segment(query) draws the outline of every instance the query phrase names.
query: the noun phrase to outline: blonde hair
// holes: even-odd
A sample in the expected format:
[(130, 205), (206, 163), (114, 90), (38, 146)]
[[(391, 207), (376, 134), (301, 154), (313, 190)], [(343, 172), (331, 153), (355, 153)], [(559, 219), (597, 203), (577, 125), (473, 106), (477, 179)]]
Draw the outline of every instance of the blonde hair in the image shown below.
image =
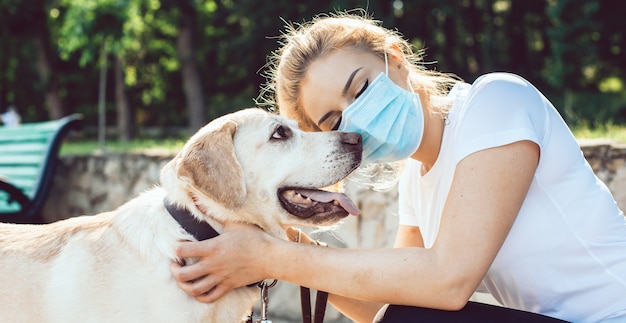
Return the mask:
[[(264, 75), (267, 81), (262, 87), (257, 103), (266, 106), (271, 110), (278, 109), (281, 115), (297, 121), (300, 128), (306, 131), (321, 131), (317, 124), (307, 116), (300, 102), (300, 84), (312, 62), (340, 48), (350, 47), (370, 52), (383, 59), (386, 53), (401, 50), (408, 64), (410, 81), (413, 89), (426, 93), (425, 101), (430, 113), (445, 115), (450, 107), (450, 101), (446, 99), (447, 94), (452, 86), (461, 80), (453, 75), (425, 69), (423, 61), (424, 50), (414, 51), (412, 46), (399, 32), (382, 27), (379, 21), (375, 21), (362, 11), (353, 11), (330, 14), (322, 14), (305, 23), (299, 24), (287, 23), (286, 30), (281, 36), (279, 49), (271, 54)], [(367, 184), (372, 189), (383, 191), (393, 188), (403, 167), (403, 162), (383, 164), (371, 164), (360, 167), (351, 177), (355, 181)]]
[(272, 110), (277, 108), (280, 114), (297, 121), (301, 129), (308, 131), (320, 131), (319, 127), (306, 115), (299, 101), (301, 81), (307, 72), (308, 68), (313, 61), (326, 55), (339, 48), (352, 47), (373, 53), (381, 58), (393, 48), (401, 50), (408, 62), (409, 76), (414, 89), (421, 89), (427, 93), (426, 99), (431, 113), (446, 114), (450, 106), (445, 99), (450, 88), (461, 79), (453, 75), (425, 69), (423, 61), (424, 50), (414, 51), (412, 46), (399, 32), (382, 27), (379, 21), (375, 21), (362, 11), (331, 14), (322, 14), (315, 17), (310, 21), (302, 24), (287, 23), (286, 30), (282, 35), (280, 41), (281, 47), (270, 55), (265, 76), (267, 81), (263, 86), (257, 103), (267, 106)]

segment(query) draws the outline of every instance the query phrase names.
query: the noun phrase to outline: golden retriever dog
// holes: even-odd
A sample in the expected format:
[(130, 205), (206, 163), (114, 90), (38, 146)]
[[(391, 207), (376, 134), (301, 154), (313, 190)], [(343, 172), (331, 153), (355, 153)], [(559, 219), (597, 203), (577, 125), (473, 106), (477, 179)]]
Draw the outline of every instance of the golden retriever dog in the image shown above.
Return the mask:
[(274, 236), (286, 239), (285, 230), (291, 226), (325, 226), (335, 224), (349, 214), (358, 214), (358, 210), (344, 194), (318, 190), (337, 183), (357, 168), (361, 160), (361, 137), (356, 133), (326, 132), (310, 133), (301, 131), (294, 122), (257, 108), (249, 108), (215, 119), (192, 136), (179, 153), (161, 170), (160, 185), (141, 194), (113, 211), (91, 216), (80, 216), (45, 225), (0, 224), (0, 322), (240, 322), (258, 299), (259, 292), (256, 286), (235, 289), (213, 304), (200, 303), (179, 288), (168, 270), (172, 261), (193, 261), (193, 259), (176, 259), (173, 246), (180, 240), (195, 240), (194, 226), (210, 226), (220, 233), (224, 221), (239, 221), (254, 224)]

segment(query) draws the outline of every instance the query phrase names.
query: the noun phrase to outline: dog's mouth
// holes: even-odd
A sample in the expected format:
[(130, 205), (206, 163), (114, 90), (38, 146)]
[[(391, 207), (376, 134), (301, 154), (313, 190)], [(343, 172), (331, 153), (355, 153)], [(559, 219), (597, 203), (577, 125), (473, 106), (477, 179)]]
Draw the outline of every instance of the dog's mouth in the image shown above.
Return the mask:
[(353, 201), (344, 194), (315, 189), (289, 187), (280, 189), (278, 193), (278, 198), (283, 208), (291, 214), (300, 218), (309, 218), (315, 216), (321, 216), (325, 218), (332, 217), (345, 217), (350, 214), (359, 215), (360, 211), (356, 206)]

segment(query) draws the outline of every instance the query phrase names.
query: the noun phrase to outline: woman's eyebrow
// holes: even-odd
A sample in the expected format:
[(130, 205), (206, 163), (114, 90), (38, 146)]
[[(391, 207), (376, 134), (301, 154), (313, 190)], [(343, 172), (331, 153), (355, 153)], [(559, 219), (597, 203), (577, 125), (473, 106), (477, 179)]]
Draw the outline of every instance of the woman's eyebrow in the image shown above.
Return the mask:
[(363, 68), (364, 67), (360, 67), (351, 73), (346, 83), (342, 92), (342, 96), (345, 97), (347, 92), (348, 91), (353, 80), (357, 72)]

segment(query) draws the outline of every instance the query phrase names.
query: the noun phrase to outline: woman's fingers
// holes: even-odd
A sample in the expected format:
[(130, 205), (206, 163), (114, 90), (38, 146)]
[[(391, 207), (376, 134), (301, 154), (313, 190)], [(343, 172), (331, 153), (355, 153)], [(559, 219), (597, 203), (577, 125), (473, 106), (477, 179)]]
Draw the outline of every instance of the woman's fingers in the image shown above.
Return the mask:
[(234, 288), (234, 286), (230, 286), (226, 284), (218, 285), (218, 281), (216, 279), (217, 275), (207, 275), (194, 278), (190, 280), (186, 279), (189, 277), (195, 277), (195, 274), (188, 275), (187, 267), (192, 267), (190, 266), (182, 266), (175, 262), (171, 264), (170, 269), (172, 273), (177, 280), (177, 283), (180, 288), (188, 294), (194, 297), (200, 302), (211, 303), (215, 301)]
[(197, 263), (191, 266), (182, 266), (174, 261), (169, 268), (176, 279), (178, 285), (181, 289), (201, 302), (208, 303), (214, 302), (238, 286), (233, 285), (226, 280), (218, 280), (218, 275), (213, 275), (197, 276), (197, 270), (186, 270), (190, 267), (194, 267)]
[(235, 288), (247, 285), (266, 278), (258, 261), (269, 242), (267, 234), (255, 226), (247, 224), (227, 223), (223, 232), (218, 237), (198, 242), (181, 242), (176, 245), (175, 250), (176, 256), (182, 259), (198, 259), (194, 264), (184, 265), (175, 262), (170, 265), (170, 270), (181, 289), (201, 302), (213, 302)]
[(180, 258), (194, 258), (208, 256), (211, 251), (210, 245), (211, 241), (209, 240), (206, 240), (198, 242), (192, 241), (179, 242), (175, 247), (175, 254)]
[(212, 303), (216, 301), (234, 288), (233, 286), (228, 286), (224, 284), (220, 284), (222, 285), (218, 285), (207, 292), (194, 297), (198, 300), (198, 301), (206, 303)]
[(180, 283), (190, 284), (201, 279), (208, 275), (204, 272), (204, 268), (197, 266), (192, 265), (188, 266), (183, 266), (176, 262), (172, 262), (170, 266), (170, 270), (175, 279)]

